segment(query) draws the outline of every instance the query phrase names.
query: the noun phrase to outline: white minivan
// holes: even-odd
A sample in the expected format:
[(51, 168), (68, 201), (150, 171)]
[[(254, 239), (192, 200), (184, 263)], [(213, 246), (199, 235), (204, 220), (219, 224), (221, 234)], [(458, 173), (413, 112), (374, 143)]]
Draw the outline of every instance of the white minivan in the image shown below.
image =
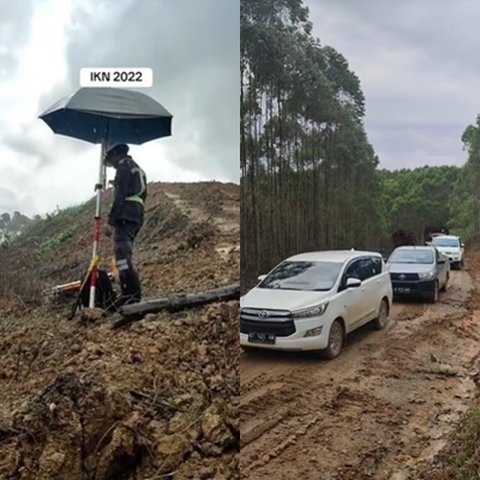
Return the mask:
[(294, 351), (313, 350), (322, 350), (326, 358), (334, 358), (339, 354), (347, 334), (372, 320), (376, 328), (380, 329), (385, 327), (392, 302), (392, 286), (389, 273), (381, 255), (377, 253), (356, 251), (328, 251), (305, 253), (293, 256), (280, 263), (267, 275), (259, 277), (260, 283), (240, 299), (240, 343), (245, 350), (251, 347)]

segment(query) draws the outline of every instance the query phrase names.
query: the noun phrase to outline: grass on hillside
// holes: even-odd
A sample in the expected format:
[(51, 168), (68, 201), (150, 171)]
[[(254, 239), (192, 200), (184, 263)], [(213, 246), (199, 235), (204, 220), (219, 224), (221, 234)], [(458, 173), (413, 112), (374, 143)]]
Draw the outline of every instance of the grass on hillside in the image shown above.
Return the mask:
[(453, 442), (453, 448), (446, 457), (445, 466), (445, 477), (450, 480), (470, 480), (475, 478), (479, 478), (480, 470), (480, 408), (477, 407), (469, 412), (461, 423)]

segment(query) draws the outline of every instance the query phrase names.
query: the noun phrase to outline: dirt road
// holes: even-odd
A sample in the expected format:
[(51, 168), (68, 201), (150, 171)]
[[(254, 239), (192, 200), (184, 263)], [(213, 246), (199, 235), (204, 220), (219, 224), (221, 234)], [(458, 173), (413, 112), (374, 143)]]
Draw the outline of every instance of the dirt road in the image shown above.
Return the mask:
[(415, 473), (441, 449), (459, 417), (468, 407), (474, 394), (475, 386), (470, 374), (479, 355), (480, 314), (474, 292), (474, 281), (466, 271), (456, 271), (452, 273), (448, 290), (435, 305), (412, 303), (395, 304), (392, 309), (389, 326), (380, 333), (367, 326), (349, 336), (345, 349), (336, 360), (326, 361), (313, 354), (286, 354), (282, 352), (258, 352), (241, 355), (241, 470), (243, 478), (255, 479), (350, 480), (372, 479), (381, 480), (403, 480), (416, 478)]

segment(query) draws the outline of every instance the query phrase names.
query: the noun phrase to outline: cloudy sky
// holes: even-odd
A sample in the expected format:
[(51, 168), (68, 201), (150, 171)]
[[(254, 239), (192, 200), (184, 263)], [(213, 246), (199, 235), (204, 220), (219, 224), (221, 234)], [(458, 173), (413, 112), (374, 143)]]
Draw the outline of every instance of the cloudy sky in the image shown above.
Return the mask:
[(153, 87), (140, 90), (155, 98), (173, 114), (173, 136), (131, 148), (132, 156), (144, 167), (149, 180), (180, 181), (218, 180), (239, 182), (239, 0), (5, 0), (0, 0), (0, 213), (18, 210), (30, 215), (41, 214), (85, 201), (92, 196), (98, 173), (99, 146), (56, 135), (37, 116), (59, 99), (79, 89), (79, 72), (82, 67), (149, 67), (153, 69)]
[(393, 168), (448, 164), (461, 165), (466, 159), (460, 138), (467, 125), (474, 123), (480, 108), (478, 89), (480, 74), (480, 2), (473, 0), (405, 0), (401, 1), (371, 0), (303, 0), (309, 8), (315, 36), (324, 44), (330, 45), (343, 54), (359, 78), (366, 98), (366, 127), (369, 138), (380, 158), (382, 167)]

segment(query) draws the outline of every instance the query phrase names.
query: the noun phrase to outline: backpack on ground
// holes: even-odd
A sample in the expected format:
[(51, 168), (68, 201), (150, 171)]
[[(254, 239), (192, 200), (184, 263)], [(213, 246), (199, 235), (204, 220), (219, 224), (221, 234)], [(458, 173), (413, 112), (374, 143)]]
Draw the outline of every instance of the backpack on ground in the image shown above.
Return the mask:
[[(112, 311), (114, 309), (116, 298), (116, 293), (113, 288), (112, 283), (108, 274), (106, 271), (100, 269), (96, 269), (96, 274), (97, 278), (95, 294), (95, 307), (104, 310)], [(85, 307), (89, 306), (91, 275), (90, 273), (80, 293), (80, 302)], [(85, 279), (86, 272), (82, 279)]]

